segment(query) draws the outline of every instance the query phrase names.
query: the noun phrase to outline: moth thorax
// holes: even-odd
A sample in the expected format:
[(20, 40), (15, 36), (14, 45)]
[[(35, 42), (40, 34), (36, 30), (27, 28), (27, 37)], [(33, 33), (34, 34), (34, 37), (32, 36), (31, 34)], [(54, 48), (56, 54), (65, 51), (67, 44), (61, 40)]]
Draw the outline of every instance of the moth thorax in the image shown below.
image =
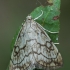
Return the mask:
[(26, 19), (29, 20), (33, 19), (32, 18), (29, 14)]

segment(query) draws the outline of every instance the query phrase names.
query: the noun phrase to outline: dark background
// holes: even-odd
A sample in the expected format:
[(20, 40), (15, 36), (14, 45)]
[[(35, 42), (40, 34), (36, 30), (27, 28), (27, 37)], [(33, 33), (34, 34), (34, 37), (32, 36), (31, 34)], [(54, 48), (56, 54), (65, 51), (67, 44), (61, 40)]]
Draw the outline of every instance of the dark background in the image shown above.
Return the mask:
[[(11, 46), (10, 46), (12, 39), (14, 36), (16, 31), (19, 27), (20, 25), (21, 27), (21, 24), (25, 19), (28, 14), (32, 11), (33, 11), (33, 9), (41, 5), (36, 1), (38, 0), (0, 0), (0, 70), (6, 70), (7, 67), (9, 63), (10, 57)], [(62, 55), (64, 64), (63, 63), (63, 67), (58, 69), (59, 70), (70, 70), (70, 0), (62, 0), (61, 3), (61, 7), (60, 22), (60, 28), (59, 39), (60, 45), (58, 47), (59, 50)], [(44, 3), (47, 1), (45, 0), (40, 0), (40, 1), (44, 6)]]

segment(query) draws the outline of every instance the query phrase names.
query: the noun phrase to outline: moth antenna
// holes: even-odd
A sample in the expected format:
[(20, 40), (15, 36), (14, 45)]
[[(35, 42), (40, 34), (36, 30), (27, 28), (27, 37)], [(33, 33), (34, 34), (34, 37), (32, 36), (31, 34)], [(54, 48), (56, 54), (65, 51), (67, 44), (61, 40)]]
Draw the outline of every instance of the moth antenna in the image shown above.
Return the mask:
[(41, 15), (40, 15), (33, 20), (36, 20), (43, 15), (43, 11), (41, 9), (42, 14), (41, 12)]
[(40, 5), (42, 5), (40, 1), (38, 0), (37, 0)]

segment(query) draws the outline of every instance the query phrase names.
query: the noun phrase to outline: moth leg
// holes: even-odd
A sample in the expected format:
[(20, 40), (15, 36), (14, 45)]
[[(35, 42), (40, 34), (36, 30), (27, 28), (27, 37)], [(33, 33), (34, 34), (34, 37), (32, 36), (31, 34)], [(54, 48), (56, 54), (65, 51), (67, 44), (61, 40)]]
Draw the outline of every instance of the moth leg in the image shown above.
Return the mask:
[(60, 32), (52, 32), (48, 30), (45, 29), (45, 31), (46, 31), (53, 34), (58, 33)]
[(55, 45), (60, 43), (54, 43)]
[(52, 32), (44, 28), (44, 27), (37, 23), (42, 29), (48, 32), (53, 34), (58, 33), (60, 32)]
[[(56, 43), (57, 42), (54, 43), (55, 45), (60, 44), (58, 42)], [(58, 37), (55, 39), (58, 40)]]
[[(48, 30), (47, 31), (44, 27), (37, 23), (38, 26), (45, 31), (49, 32), (50, 33), (54, 33), (52, 34), (56, 33), (60, 33), (58, 32), (52, 32)], [(60, 43), (54, 43), (55, 45)], [(58, 38), (55, 39), (58, 40)]]

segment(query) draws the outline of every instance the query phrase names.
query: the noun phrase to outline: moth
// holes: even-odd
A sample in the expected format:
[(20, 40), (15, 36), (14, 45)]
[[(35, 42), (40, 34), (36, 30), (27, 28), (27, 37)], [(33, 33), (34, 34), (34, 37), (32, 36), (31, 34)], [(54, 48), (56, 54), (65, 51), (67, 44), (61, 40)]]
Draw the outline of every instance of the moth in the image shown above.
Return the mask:
[[(42, 16), (43, 12), (42, 13), (39, 17), (38, 17), (34, 19), (32, 19), (32, 18), (29, 14), (29, 17), (28, 15), (25, 22), (22, 26), (19, 32), (16, 40), (14, 46), (11, 56), (10, 64), (9, 66), (9, 70), (32, 70), (36, 68), (37, 69), (52, 70), (57, 68), (61, 66), (62, 66), (63, 62), (62, 64), (62, 57), (60, 53), (59, 54), (58, 50), (55, 45), (51, 40), (50, 38), (43, 27), (38, 23), (35, 21), (37, 19)], [(50, 30), (49, 32), (51, 32)]]

